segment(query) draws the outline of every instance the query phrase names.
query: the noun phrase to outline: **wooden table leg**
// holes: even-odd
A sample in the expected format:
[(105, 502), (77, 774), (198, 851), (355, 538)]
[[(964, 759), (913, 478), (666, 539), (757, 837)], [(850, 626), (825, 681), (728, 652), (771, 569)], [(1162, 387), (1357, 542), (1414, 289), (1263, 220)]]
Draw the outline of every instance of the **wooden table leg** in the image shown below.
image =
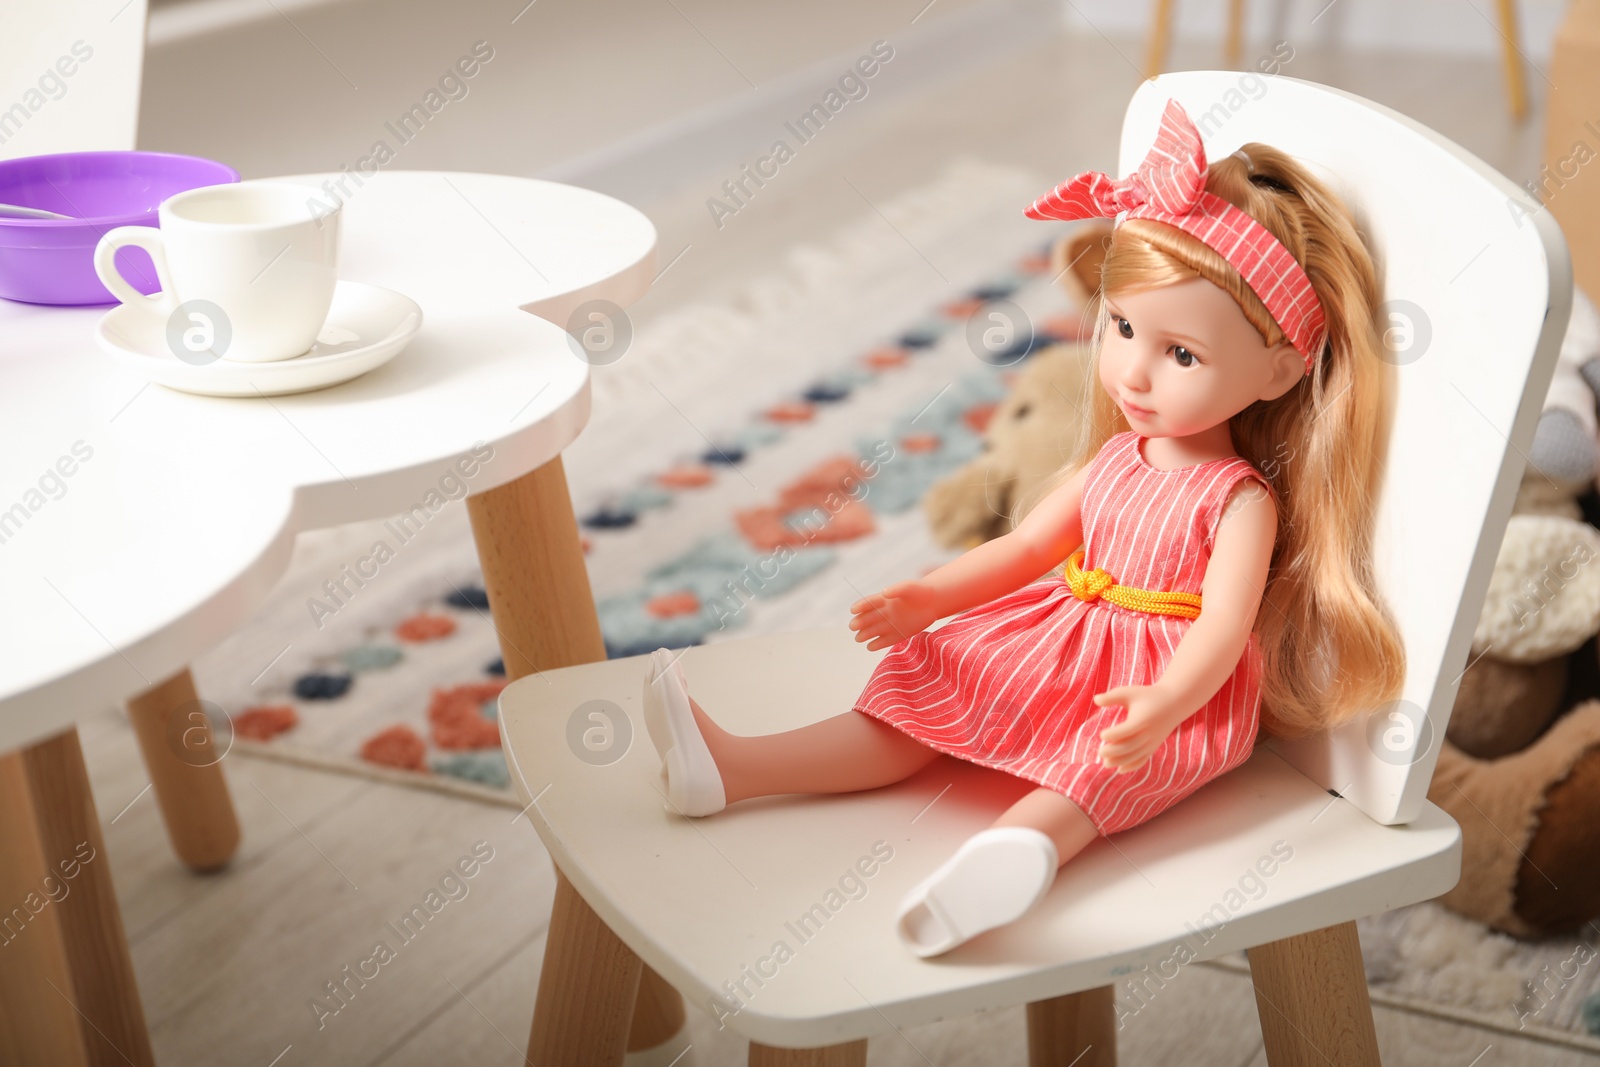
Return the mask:
[(1267, 1059), (1271, 1067), (1322, 1067), (1330, 1062), (1345, 1067), (1376, 1067), (1380, 1061), (1356, 925), (1350, 922), (1251, 948), (1248, 953)]
[(606, 653), (560, 456), (509, 484), (467, 498), (470, 521), (508, 677), (514, 680), (539, 670), (606, 660)]
[(152, 1067), (154, 1062), (136, 982), (76, 728), (17, 752), (0, 756), (0, 893), (0, 1005), (0, 1063)]
[[(513, 482), (467, 498), (469, 516), (508, 678), (513, 680), (541, 670), (607, 659), (562, 462), (559, 456)], [(636, 1052), (659, 1045), (682, 1029), (686, 1016), (681, 994), (648, 967), (642, 967), (627, 1050)], [(553, 1013), (559, 1005), (546, 999), (545, 990), (552, 979), (543, 971), (528, 1051), (551, 1047), (561, 1023)], [(567, 1059), (546, 1057), (536, 1063), (566, 1063)], [(557, 871), (558, 889), (571, 884)]]
[(1030, 1067), (1116, 1067), (1116, 1025), (1113, 987), (1107, 986), (1027, 1004), (1026, 1010), (1027, 1030)]
[(195, 870), (208, 871), (224, 867), (237, 850), (241, 834), (220, 764), (223, 754), (215, 751), (208, 720), (198, 700), (191, 673), (186, 667), (164, 682), (128, 701), (127, 708), (153, 787), (154, 795), (174, 850), (180, 860)]

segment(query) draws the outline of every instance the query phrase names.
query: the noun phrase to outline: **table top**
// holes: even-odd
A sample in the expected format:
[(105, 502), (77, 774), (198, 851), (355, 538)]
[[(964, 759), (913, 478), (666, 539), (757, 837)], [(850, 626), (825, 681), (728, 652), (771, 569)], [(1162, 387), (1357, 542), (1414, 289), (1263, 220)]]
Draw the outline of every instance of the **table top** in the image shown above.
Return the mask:
[[(394, 360), (351, 382), (306, 394), (246, 399), (201, 397), (149, 384), (113, 364), (96, 346), (93, 327), (108, 308), (51, 308), (0, 301), (0, 596), (0, 752), (43, 737), (161, 681), (222, 640), (260, 604), (286, 568), (297, 531), (422, 509), (424, 517), (453, 500), (507, 483), (554, 458), (580, 431), (589, 413), (589, 364), (576, 355), (560, 322), (587, 299), (629, 305), (649, 288), (655, 269), (655, 228), (640, 211), (600, 193), (546, 181), (464, 173), (390, 172), (346, 183), (339, 276), (402, 291), (424, 310), (422, 330)], [(341, 174), (284, 178), (317, 186)]]

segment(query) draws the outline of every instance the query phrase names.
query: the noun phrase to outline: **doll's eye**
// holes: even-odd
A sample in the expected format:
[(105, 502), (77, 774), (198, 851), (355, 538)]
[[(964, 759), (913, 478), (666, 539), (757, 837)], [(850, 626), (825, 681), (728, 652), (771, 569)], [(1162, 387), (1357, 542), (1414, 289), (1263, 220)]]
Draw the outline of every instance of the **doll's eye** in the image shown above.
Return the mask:
[(1180, 366), (1187, 367), (1194, 365), (1196, 360), (1192, 352), (1180, 345), (1175, 345), (1173, 348), (1174, 357)]
[(1133, 338), (1133, 331), (1130, 323), (1125, 318), (1115, 317), (1118, 331), (1122, 337), (1129, 339)]

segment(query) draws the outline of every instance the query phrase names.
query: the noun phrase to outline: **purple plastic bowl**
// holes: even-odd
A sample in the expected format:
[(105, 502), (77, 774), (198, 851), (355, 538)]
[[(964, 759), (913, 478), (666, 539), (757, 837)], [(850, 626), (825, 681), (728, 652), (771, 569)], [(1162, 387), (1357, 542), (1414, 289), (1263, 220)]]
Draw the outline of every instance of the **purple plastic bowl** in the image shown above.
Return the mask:
[[(0, 216), (0, 297), (23, 302), (56, 305), (97, 305), (117, 302), (94, 273), (93, 254), (101, 235), (123, 224), (157, 226), (157, 208), (164, 199), (188, 189), (240, 181), (239, 172), (219, 162), (185, 155), (137, 151), (105, 151), (55, 154), (0, 160), (0, 203), (39, 208), (73, 216), (66, 220), (24, 219)], [(134, 287), (147, 294), (160, 288), (148, 256), (141, 251), (121, 249), (115, 262)]]

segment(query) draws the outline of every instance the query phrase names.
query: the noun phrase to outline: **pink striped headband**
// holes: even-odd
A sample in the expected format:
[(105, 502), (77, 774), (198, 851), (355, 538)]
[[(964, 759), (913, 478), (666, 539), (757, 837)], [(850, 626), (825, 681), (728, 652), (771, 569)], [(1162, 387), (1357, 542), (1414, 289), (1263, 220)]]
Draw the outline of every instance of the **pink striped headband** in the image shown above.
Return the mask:
[(1307, 275), (1289, 251), (1261, 224), (1237, 206), (1205, 190), (1207, 161), (1201, 137), (1180, 103), (1169, 98), (1154, 146), (1134, 173), (1118, 181), (1097, 170), (1079, 173), (1036, 201), (1025, 213), (1028, 218), (1070, 220), (1099, 217), (1145, 218), (1176, 226), (1216, 250), (1236, 269), (1267, 308), (1294, 348), (1304, 356), (1308, 375), (1327, 338), (1324, 312)]

